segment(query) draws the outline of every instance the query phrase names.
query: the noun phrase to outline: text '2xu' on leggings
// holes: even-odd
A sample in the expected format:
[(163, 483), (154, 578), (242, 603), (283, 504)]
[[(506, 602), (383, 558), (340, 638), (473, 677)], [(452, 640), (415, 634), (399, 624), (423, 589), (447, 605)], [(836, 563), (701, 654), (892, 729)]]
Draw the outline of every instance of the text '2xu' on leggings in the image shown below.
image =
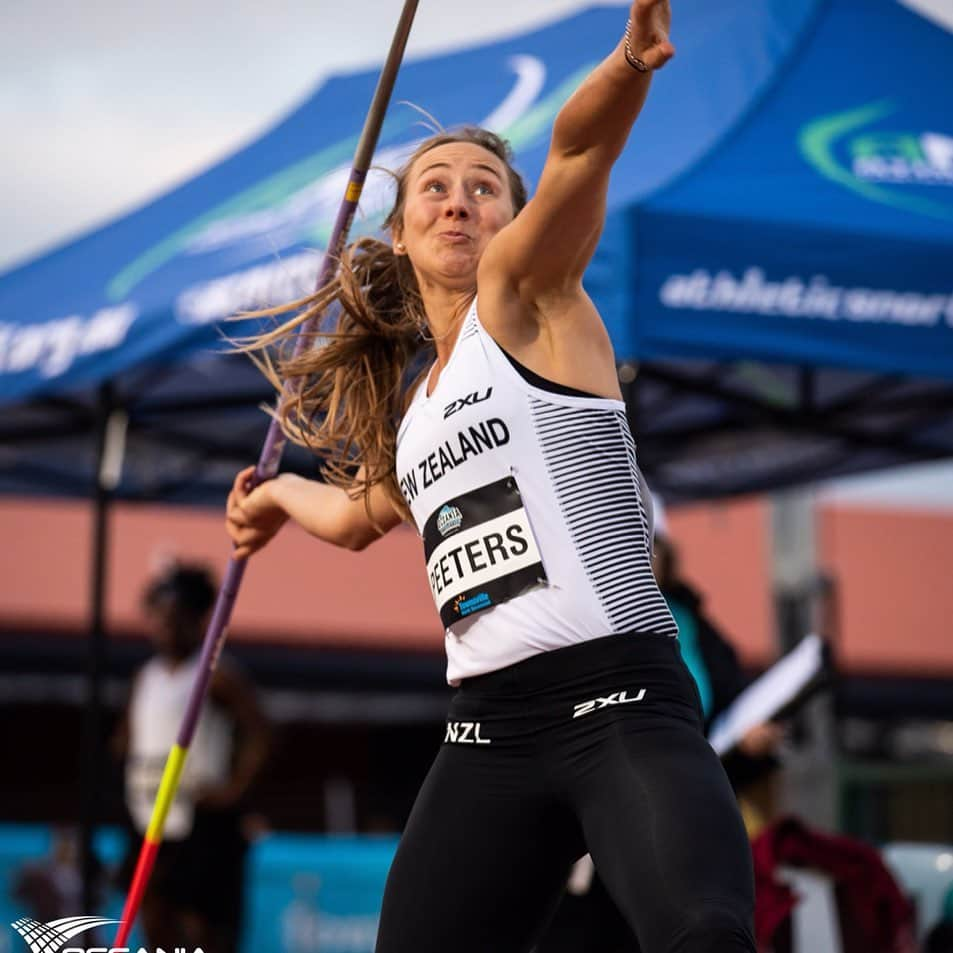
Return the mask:
[(560, 898), (571, 863), (588, 850), (608, 890), (636, 934), (643, 953), (752, 953), (753, 880), (748, 842), (727, 777), (701, 731), (699, 697), (673, 637), (634, 633), (607, 637), (544, 653), (495, 672), (465, 680), (451, 702), (444, 742), (418, 796), (388, 876), (376, 953), (523, 953), (530, 950)]

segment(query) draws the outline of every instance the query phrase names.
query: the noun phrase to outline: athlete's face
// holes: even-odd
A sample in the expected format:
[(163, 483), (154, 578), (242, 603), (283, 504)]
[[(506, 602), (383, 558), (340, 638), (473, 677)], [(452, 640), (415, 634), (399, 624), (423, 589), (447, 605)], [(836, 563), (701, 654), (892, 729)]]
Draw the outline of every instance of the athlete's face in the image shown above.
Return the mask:
[(420, 280), (440, 286), (467, 287), (475, 285), (477, 266), (488, 243), (514, 216), (514, 207), (505, 165), (502, 160), (481, 146), (467, 142), (440, 145), (418, 157), (409, 170), (402, 221), (394, 229), (395, 253), (408, 255)]

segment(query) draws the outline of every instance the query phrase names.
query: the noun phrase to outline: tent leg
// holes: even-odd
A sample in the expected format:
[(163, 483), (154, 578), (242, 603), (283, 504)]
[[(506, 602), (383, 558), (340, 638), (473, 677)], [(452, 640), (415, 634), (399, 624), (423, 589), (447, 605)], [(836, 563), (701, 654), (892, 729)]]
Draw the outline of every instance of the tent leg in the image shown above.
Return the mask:
[[(772, 567), (779, 646), (781, 652), (787, 652), (809, 633), (818, 631), (816, 613), (819, 589), (815, 495), (813, 488), (809, 487), (774, 494), (771, 500)], [(837, 733), (832, 698), (826, 693), (809, 701), (793, 720), (792, 735), (796, 743), (786, 754), (781, 782), (781, 810), (797, 815), (820, 829), (835, 830), (836, 821), (836, 794), (831, 767), (836, 761)], [(830, 638), (834, 633), (821, 631), (817, 634)]]
[(96, 913), (98, 897), (99, 867), (94, 845), (95, 832), (100, 815), (105, 764), (103, 730), (103, 682), (108, 646), (105, 619), (106, 576), (108, 565), (110, 507), (118, 476), (125, 440), (125, 414), (114, 407), (115, 395), (111, 383), (107, 382), (100, 387), (96, 421), (96, 463), (93, 496), (94, 529), (92, 539), (90, 588), (90, 609), (86, 674), (86, 698), (82, 745), (80, 840), (80, 858), (83, 888), (83, 915)]

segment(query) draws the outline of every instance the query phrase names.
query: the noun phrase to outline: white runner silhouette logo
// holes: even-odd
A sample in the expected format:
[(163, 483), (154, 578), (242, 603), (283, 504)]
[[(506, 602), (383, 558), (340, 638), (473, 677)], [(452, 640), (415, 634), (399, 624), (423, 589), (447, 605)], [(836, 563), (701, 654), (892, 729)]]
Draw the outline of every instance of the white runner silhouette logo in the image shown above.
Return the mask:
[(96, 927), (121, 922), (116, 920), (89, 916), (65, 917), (44, 924), (26, 916), (13, 922), (12, 926), (23, 938), (34, 953), (56, 953), (70, 939), (78, 934)]

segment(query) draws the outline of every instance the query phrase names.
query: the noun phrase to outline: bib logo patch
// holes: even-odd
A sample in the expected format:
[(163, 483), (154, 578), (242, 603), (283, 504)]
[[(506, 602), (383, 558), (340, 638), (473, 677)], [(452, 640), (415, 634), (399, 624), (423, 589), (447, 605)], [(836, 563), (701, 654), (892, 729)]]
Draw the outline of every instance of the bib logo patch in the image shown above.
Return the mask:
[(445, 537), (459, 529), (462, 523), (463, 518), (460, 510), (456, 507), (447, 505), (442, 508), (439, 513), (437, 519), (437, 529), (441, 536)]
[(454, 623), (513, 598), (547, 581), (542, 561), (517, 484), (512, 477), (507, 477), (446, 502), (429, 517), (423, 531), (428, 580), (444, 627), (450, 627)]
[(458, 596), (454, 601), (454, 609), (458, 616), (462, 618), (480, 610), (491, 606), (492, 602), (489, 596), (486, 592), (480, 592), (473, 596), (466, 597), (462, 596)]

